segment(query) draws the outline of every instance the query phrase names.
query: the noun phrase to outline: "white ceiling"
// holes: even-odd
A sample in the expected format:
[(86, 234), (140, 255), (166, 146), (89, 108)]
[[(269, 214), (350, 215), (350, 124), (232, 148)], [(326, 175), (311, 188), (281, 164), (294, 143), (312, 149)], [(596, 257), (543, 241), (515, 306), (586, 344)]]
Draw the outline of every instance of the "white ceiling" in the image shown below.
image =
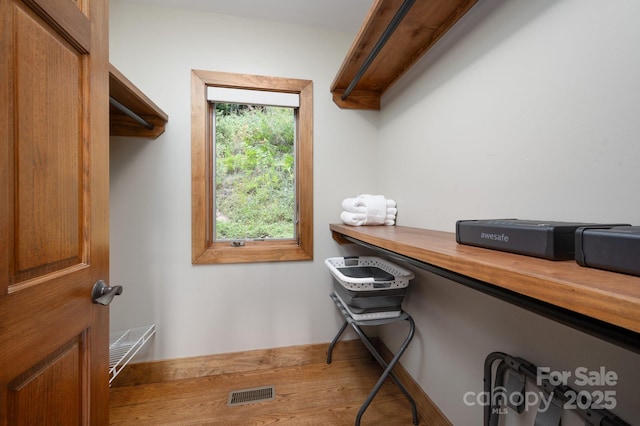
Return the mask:
[(134, 2), (150, 4), (188, 10), (203, 11), (249, 18), (291, 23), (334, 29), (356, 34), (374, 0), (129, 0)]

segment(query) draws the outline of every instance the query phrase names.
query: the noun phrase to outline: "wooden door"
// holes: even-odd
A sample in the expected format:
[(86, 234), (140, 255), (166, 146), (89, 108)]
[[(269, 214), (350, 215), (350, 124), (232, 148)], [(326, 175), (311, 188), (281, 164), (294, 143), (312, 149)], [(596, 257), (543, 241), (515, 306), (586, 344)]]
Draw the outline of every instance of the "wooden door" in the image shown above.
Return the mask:
[(108, 423), (108, 307), (92, 303), (91, 290), (96, 280), (108, 278), (108, 0), (0, 0), (0, 425), (64, 425)]

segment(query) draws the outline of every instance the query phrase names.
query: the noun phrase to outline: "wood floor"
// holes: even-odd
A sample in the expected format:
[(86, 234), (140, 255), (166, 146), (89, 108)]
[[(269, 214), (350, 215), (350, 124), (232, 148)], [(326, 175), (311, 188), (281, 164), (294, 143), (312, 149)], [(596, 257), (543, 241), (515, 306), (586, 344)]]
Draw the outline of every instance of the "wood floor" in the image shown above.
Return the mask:
[[(255, 369), (245, 369), (222, 374), (138, 384), (128, 384), (111, 387), (110, 425), (230, 425), (236, 426), (255, 425), (319, 425), (326, 426), (353, 425), (359, 409), (383, 371), (373, 358), (355, 342), (339, 342), (335, 349), (332, 363), (327, 365), (323, 355), (310, 357), (310, 362), (265, 368), (257, 364)], [(409, 403), (393, 382), (388, 379), (362, 417), (362, 425), (413, 425)], [(233, 391), (271, 385), (275, 386), (275, 400), (231, 407), (227, 405), (229, 393)]]

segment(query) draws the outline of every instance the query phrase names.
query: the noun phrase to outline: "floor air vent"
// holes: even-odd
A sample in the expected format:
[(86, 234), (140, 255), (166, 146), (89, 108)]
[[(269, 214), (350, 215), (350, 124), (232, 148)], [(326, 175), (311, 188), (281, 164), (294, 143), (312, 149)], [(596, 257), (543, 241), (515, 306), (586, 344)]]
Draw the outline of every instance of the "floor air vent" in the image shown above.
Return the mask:
[(267, 387), (262, 387), (233, 391), (229, 393), (228, 406), (235, 406), (268, 401), (275, 399), (275, 391), (274, 386), (265, 386)]

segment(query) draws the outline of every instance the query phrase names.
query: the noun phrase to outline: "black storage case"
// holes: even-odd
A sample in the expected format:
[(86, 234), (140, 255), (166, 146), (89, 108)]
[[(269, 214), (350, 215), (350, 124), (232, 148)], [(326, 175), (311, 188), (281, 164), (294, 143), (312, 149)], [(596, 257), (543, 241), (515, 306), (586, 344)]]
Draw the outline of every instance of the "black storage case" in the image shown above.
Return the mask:
[(575, 237), (576, 252), (575, 259), (579, 265), (589, 267), (640, 276), (640, 226), (616, 226), (607, 228), (597, 227), (582, 227), (577, 229)]
[(493, 220), (460, 220), (456, 222), (456, 239), (458, 243), (520, 254), (552, 260), (571, 260), (575, 258), (575, 232), (577, 228), (598, 224), (549, 221), (542, 221), (511, 219), (495, 219)]

